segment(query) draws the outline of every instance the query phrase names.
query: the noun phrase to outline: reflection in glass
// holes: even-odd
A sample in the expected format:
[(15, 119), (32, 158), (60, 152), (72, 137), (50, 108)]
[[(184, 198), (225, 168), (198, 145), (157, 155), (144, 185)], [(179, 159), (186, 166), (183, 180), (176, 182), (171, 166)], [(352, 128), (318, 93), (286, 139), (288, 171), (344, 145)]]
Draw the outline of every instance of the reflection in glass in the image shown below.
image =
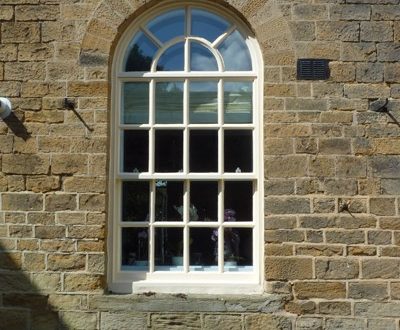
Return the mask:
[(190, 228), (190, 252), (189, 256), (190, 260), (190, 271), (217, 271), (218, 259), (218, 238), (214, 236), (214, 231), (218, 229), (210, 228)]
[(183, 271), (183, 248), (184, 244), (183, 239), (183, 228), (155, 228), (155, 271)]
[(218, 101), (217, 82), (212, 81), (206, 82), (199, 82), (192, 81), (190, 84), (189, 109), (190, 113), (189, 119), (190, 123), (217, 123), (218, 118), (217, 115), (218, 105)]
[(159, 16), (152, 20), (147, 26), (148, 30), (152, 32), (160, 41), (164, 43), (176, 37), (184, 35), (184, 31), (185, 13), (183, 9), (179, 9), (177, 10), (173, 10)]
[(157, 71), (184, 71), (184, 42), (179, 43), (174, 45), (167, 49), (161, 56), (158, 61)]
[(183, 181), (172, 181), (156, 180), (156, 189), (155, 212), (155, 221), (183, 221)]
[(155, 135), (155, 172), (178, 172), (183, 170), (183, 132), (180, 130), (156, 130)]
[(218, 48), (223, 58), (225, 66), (226, 71), (252, 71), (251, 57), (247, 46), (244, 39), (238, 30), (236, 30), (228, 36), (222, 43)]
[(224, 130), (224, 168), (225, 172), (234, 172), (238, 173), (243, 172), (252, 172), (252, 130)]
[(122, 228), (122, 265), (121, 269), (125, 270), (148, 271), (149, 266), (148, 257), (148, 251), (149, 233), (147, 228)]
[(128, 124), (139, 124), (148, 123), (149, 113), (149, 83), (141, 83), (132, 82), (123, 84), (123, 103), (122, 107), (123, 111), (123, 123)]
[(190, 172), (218, 172), (218, 132), (215, 130), (190, 130), (189, 151), (189, 164)]
[[(218, 217), (218, 181), (192, 181), (190, 184), (190, 199), (191, 209), (194, 208), (197, 216), (197, 220), (202, 221), (217, 221)], [(193, 218), (189, 220), (194, 221)]]
[(128, 181), (122, 183), (122, 221), (136, 222), (140, 222), (149, 221), (149, 182), (145, 181)]
[(126, 130), (123, 134), (123, 143), (124, 147), (123, 160), (123, 172), (148, 172), (148, 143), (149, 145), (148, 130)]
[(191, 42), (191, 46), (190, 67), (191, 71), (217, 71), (218, 67), (217, 62), (214, 56), (207, 48), (196, 42)]
[(191, 35), (204, 38), (211, 42), (212, 42), (223, 33), (227, 30), (230, 24), (226, 21), (220, 17), (207, 11), (198, 9), (192, 9), (191, 26)]
[(224, 123), (252, 123), (252, 82), (224, 82)]
[[(225, 211), (224, 220), (225, 222), (238, 221), (252, 221), (253, 213), (252, 209), (253, 201), (253, 185), (251, 181), (225, 181), (224, 207)], [(227, 210), (232, 210), (232, 216), (228, 218)]]
[(252, 229), (248, 228), (224, 228), (224, 271), (228, 272), (239, 271), (252, 271), (253, 258), (252, 255)]
[(183, 82), (175, 81), (171, 82), (162, 82), (156, 83), (156, 105), (155, 103), (156, 111), (156, 117), (155, 119), (156, 123), (182, 123), (183, 119)]
[(128, 48), (127, 53), (128, 54), (125, 60), (125, 71), (149, 71), (151, 67), (152, 60), (158, 48), (143, 32), (139, 31), (134, 37), (131, 42)]

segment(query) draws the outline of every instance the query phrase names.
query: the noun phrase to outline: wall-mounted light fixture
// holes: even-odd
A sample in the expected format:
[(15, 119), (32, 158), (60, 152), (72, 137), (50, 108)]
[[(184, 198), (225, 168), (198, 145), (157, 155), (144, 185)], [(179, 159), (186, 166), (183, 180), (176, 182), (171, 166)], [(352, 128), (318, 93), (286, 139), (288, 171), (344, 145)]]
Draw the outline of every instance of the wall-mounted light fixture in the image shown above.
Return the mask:
[(12, 109), (11, 103), (9, 99), (2, 97), (0, 97), (0, 118), (4, 119), (4, 118), (8, 117), (11, 113)]

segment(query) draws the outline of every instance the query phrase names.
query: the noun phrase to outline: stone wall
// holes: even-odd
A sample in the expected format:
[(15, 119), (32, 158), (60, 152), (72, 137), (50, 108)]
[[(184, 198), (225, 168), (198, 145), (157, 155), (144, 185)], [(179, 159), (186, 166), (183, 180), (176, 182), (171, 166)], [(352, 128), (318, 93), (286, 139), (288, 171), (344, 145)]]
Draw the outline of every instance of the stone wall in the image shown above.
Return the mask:
[[(236, 0), (218, 1), (240, 14), (253, 29), (263, 51), (265, 70), (265, 254), (266, 295), (245, 298), (230, 297), (142, 296), (117, 297), (106, 293), (105, 269), (106, 217), (106, 196), (110, 76), (109, 65), (119, 35), (133, 19), (159, 1), (131, 0), (1, 0), (0, 5), (0, 96), (10, 97), (15, 109), (14, 115), (0, 124), (0, 326), (9, 329), (100, 329), (152, 328), (185, 329), (194, 328), (217, 329), (398, 329), (400, 316), (400, 123), (400, 29), (400, 0)], [(297, 81), (296, 58), (330, 58), (331, 78), (327, 81)], [(66, 97), (73, 102), (86, 125), (63, 103)], [(389, 97), (388, 108), (391, 115), (375, 112), (384, 102)]]

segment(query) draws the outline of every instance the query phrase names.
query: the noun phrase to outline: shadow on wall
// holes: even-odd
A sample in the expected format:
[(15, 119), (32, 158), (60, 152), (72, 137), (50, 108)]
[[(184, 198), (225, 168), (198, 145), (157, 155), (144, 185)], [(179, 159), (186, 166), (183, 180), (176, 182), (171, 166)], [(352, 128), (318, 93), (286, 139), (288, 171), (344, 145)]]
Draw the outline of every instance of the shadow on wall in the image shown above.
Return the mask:
[(44, 273), (30, 273), (24, 272), (21, 268), (21, 263), (22, 253), (5, 251), (4, 246), (0, 244), (0, 329), (9, 330), (38, 330), (67, 329), (58, 313), (49, 302), (49, 294), (44, 294), (42, 289), (35, 285), (34, 281), (43, 284), (43, 289), (48, 285), (53, 284), (55, 278), (54, 274)]

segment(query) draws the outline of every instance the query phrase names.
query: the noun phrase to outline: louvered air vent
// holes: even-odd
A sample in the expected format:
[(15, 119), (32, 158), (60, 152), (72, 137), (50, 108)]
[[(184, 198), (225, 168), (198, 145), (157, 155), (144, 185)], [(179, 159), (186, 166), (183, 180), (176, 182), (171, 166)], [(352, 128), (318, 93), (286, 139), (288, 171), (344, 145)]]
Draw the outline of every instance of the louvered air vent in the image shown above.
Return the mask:
[(297, 59), (297, 80), (324, 80), (328, 79), (330, 75), (329, 68), (329, 60), (325, 59)]

